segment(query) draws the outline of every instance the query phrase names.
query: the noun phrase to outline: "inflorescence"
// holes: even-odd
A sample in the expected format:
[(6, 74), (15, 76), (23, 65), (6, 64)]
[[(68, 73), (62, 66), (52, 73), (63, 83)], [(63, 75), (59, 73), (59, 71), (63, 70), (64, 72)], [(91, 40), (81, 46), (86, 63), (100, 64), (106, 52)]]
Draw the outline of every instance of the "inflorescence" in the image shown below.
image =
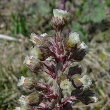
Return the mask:
[(88, 47), (85, 43), (80, 40), (79, 35), (79, 34), (75, 32), (71, 32), (68, 36), (69, 37), (63, 37), (62, 34), (63, 29), (70, 19), (70, 13), (66, 11), (58, 9), (54, 9), (53, 11), (52, 26), (53, 27), (55, 31), (55, 35), (51, 36), (45, 33), (40, 35), (37, 35), (33, 33), (31, 35), (31, 40), (35, 46), (30, 49), (30, 53), (25, 59), (24, 63), (29, 69), (40, 77), (38, 78), (27, 77), (21, 76), (21, 78), (19, 81), (18, 86), (24, 90), (24, 91), (28, 91), (28, 95), (22, 95), (19, 99), (20, 107), (16, 107), (15, 110), (72, 110), (72, 106), (79, 101), (80, 101), (85, 104), (94, 103), (92, 102), (97, 102), (97, 98), (95, 93), (92, 88), (92, 82), (91, 78), (87, 75), (82, 76), (82, 66), (78, 63), (83, 60), (84, 56), (88, 53)]

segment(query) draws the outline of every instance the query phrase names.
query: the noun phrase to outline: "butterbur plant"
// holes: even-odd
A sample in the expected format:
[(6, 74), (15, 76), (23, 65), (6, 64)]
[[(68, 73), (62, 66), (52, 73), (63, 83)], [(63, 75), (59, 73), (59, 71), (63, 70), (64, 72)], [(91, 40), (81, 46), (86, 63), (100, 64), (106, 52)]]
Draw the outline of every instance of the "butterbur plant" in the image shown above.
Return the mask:
[(72, 32), (66, 37), (63, 36), (63, 29), (70, 19), (70, 13), (66, 11), (58, 9), (54, 9), (53, 12), (54, 15), (51, 22), (53, 27), (55, 31), (55, 35), (51, 36), (45, 33), (40, 35), (37, 35), (33, 33), (31, 35), (31, 40), (35, 46), (30, 49), (29, 55), (25, 58), (24, 64), (34, 73), (38, 75), (35, 76), (42, 76), (38, 78), (26, 77), (22, 76), (18, 84), (19, 87), (26, 91), (28, 91), (27, 95), (22, 95), (19, 99), (20, 107), (16, 107), (15, 110), (73, 110), (72, 106), (79, 101), (80, 101), (85, 104), (94, 103), (92, 102), (97, 102), (97, 98), (95, 93), (92, 88), (92, 81), (90, 77), (86, 75), (82, 76), (82, 68), (79, 62), (83, 60), (84, 56), (88, 53), (88, 47), (84, 42), (80, 41), (79, 34), (75, 32)]

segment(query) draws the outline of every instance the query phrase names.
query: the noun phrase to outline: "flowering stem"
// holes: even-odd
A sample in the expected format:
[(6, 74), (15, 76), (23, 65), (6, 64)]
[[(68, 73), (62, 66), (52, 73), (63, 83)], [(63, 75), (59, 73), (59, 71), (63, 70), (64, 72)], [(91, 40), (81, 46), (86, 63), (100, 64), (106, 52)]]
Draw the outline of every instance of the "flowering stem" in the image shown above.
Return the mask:
[[(93, 94), (87, 93), (91, 86), (92, 82), (90, 78), (86, 75), (85, 74), (82, 78), (78, 76), (82, 73), (82, 68), (79, 66), (75, 64), (82, 60), (86, 54), (88, 50), (88, 48), (85, 43), (80, 41), (79, 36), (80, 35), (75, 32), (70, 33), (67, 39), (63, 38), (61, 34), (62, 34), (62, 30), (69, 19), (70, 15), (67, 11), (55, 9), (53, 12), (54, 14), (52, 21), (53, 28), (55, 29), (56, 34), (51, 39), (47, 34), (35, 35), (37, 34), (32, 34), (31, 39), (35, 45), (35, 47), (31, 53), (32, 55), (26, 57), (25, 62), (26, 66), (28, 66), (30, 70), (36, 73), (44, 75), (43, 80), (39, 79), (39, 81), (36, 81), (36, 79), (30, 78), (26, 78), (22, 76), (20, 80), (18, 85), (19, 87), (23, 87), (23, 89), (31, 91), (33, 93), (26, 96), (21, 96), (19, 100), (22, 107), (18, 107), (14, 110), (24, 110), (26, 106), (26, 110), (72, 110), (72, 104), (74, 104), (76, 100), (79, 100), (86, 104), (97, 101), (97, 100), (96, 96), (92, 97)], [(65, 8), (66, 2), (68, 0), (62, 0), (62, 2), (64, 6), (63, 8)], [(43, 74), (45, 73), (49, 74), (46, 76)], [(47, 76), (49, 75), (50, 77)]]

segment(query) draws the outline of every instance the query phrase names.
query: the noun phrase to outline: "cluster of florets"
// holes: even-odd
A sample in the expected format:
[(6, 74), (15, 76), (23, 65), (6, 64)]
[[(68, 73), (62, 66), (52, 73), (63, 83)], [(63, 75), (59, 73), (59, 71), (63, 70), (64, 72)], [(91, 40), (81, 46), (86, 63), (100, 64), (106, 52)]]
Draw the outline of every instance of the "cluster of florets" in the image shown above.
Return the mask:
[(97, 97), (96, 97), (94, 92), (91, 87), (92, 85), (92, 81), (90, 77), (86, 75), (82, 76), (81, 74), (82, 72), (82, 68), (80, 64), (79, 63), (84, 57), (87, 53), (88, 51), (88, 47), (84, 42), (80, 41), (79, 35), (75, 32), (71, 32), (68, 37), (62, 37), (62, 32), (63, 28), (70, 18), (70, 14), (66, 11), (55, 9), (54, 8), (53, 13), (54, 15), (52, 19), (52, 25), (55, 30), (55, 35), (51, 36), (45, 33), (40, 35), (37, 35), (33, 33), (31, 35), (31, 41), (35, 44), (33, 45), (35, 46), (30, 49), (30, 54), (26, 57), (24, 62), (25, 64), (30, 70), (38, 75), (43, 76), (38, 78), (35, 78), (25, 77), (23, 75), (19, 81), (18, 86), (22, 88), (23, 90), (28, 91), (29, 95), (22, 95), (19, 100), (20, 106), (21, 107), (16, 107), (16, 110), (72, 110), (72, 106), (77, 102), (80, 101), (85, 104), (94, 103), (92, 102), (97, 102)]

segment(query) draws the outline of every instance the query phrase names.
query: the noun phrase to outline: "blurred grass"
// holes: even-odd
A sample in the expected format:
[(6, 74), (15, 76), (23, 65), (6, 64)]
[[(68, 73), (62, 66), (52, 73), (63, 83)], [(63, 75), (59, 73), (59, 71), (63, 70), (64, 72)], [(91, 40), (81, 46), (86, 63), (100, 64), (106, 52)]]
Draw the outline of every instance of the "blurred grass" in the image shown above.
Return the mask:
[[(29, 36), (31, 32), (42, 33), (40, 32), (45, 32), (52, 33), (52, 31), (50, 22), (52, 15), (52, 9), (58, 7), (57, 4), (60, 5), (58, 0), (40, 0), (36, 2), (36, 0), (28, 1), (30, 0), (24, 0), (26, 1), (20, 0), (10, 0), (10, 3), (6, 0), (1, 0), (0, 3), (0, 33), (9, 35), (14, 36), (18, 39), (21, 39), (21, 42), (10, 41), (2, 40), (0, 38), (0, 110), (13, 110), (13, 109), (17, 104), (17, 100), (21, 93), (18, 87), (16, 86), (19, 78), (22, 75), (27, 76), (32, 75), (28, 70), (23, 64), (24, 57), (25, 57), (28, 52), (28, 48), (32, 46), (31, 45), (29, 41)], [(99, 102), (94, 104), (86, 105), (86, 106), (79, 103), (73, 107), (76, 110), (110, 110), (110, 104), (109, 106), (110, 100), (110, 65), (110, 18), (110, 12), (109, 14), (110, 9), (109, 0), (100, 0), (102, 1), (100, 2), (105, 4), (101, 4), (101, 6), (106, 8), (105, 12), (102, 13), (101, 14), (100, 6), (100, 4), (98, 9), (102, 17), (97, 23), (93, 21), (89, 20), (87, 22), (83, 22), (83, 23), (80, 21), (81, 17), (85, 16), (86, 18), (86, 14), (84, 11), (88, 12), (89, 8), (85, 9), (85, 4), (87, 7), (88, 1), (86, 0), (74, 0), (70, 2), (67, 2), (66, 7), (72, 14), (72, 19), (73, 21), (68, 26), (68, 30), (64, 30), (65, 33), (71, 30), (73, 31), (77, 31), (80, 35), (82, 40), (86, 42), (89, 46), (90, 47), (90, 51), (82, 63), (84, 67), (84, 73), (89, 74), (93, 79), (95, 83), (95, 88), (99, 97)], [(94, 15), (94, 8), (92, 8), (93, 13)], [(108, 16), (105, 16), (106, 12)], [(103, 13), (104, 13), (104, 17), (103, 18)]]
[(23, 64), (22, 64), (24, 53), (24, 45), (22, 45), (16, 42), (12, 42), (0, 41), (1, 46), (0, 47), (0, 54), (1, 52), (0, 60), (1, 58), (0, 67), (0, 106), (1, 104), (0, 108), (2, 108), (3, 106), (4, 110), (6, 109), (4, 108), (8, 109), (12, 107), (15, 102), (16, 104), (16, 100), (20, 93), (16, 85), (17, 82), (19, 77), (22, 75), (22, 72), (20, 72), (24, 70), (22, 70)]
[(25, 16), (21, 14), (17, 13), (16, 14), (12, 14), (12, 19), (13, 23), (12, 21), (13, 26), (12, 33), (14, 35), (21, 34), (25, 36), (29, 35), (28, 34), (27, 29), (28, 28), (27, 25), (26, 21), (27, 21)]

